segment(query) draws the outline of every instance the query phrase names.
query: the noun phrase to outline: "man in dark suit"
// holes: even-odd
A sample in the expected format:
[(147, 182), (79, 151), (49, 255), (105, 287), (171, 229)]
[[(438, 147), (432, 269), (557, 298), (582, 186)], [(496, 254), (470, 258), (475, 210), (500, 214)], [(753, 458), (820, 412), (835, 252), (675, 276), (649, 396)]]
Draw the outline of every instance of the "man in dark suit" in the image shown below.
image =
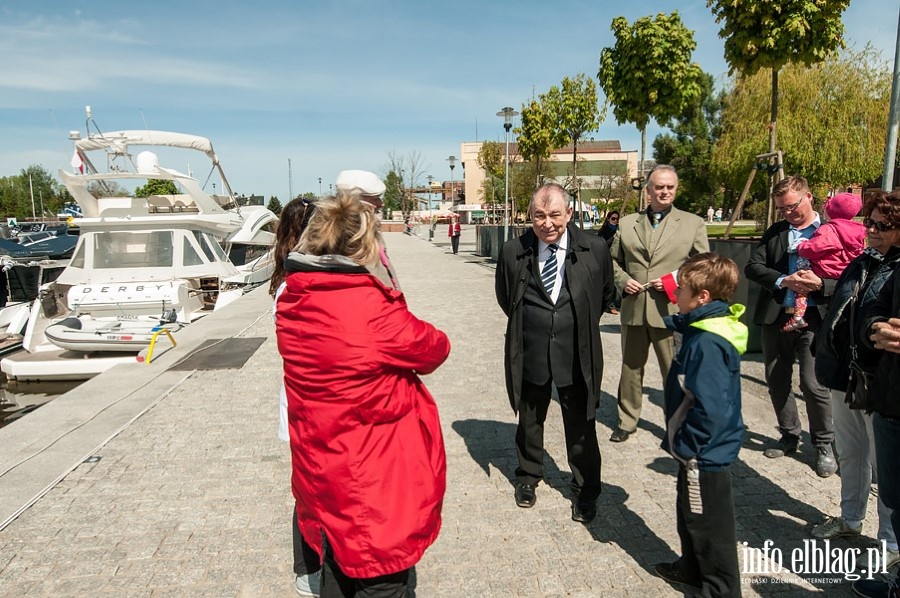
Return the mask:
[(509, 400), (519, 419), (516, 436), (518, 462), (515, 495), (517, 505), (524, 508), (534, 506), (536, 499), (535, 487), (543, 477), (543, 433), (553, 385), (557, 387), (562, 413), (568, 459), (574, 478), (572, 484), (575, 495), (572, 511), (572, 519), (586, 524), (596, 516), (596, 502), (601, 490), (601, 459), (596, 433), (595, 413), (599, 403), (603, 361), (598, 322), (614, 296), (611, 260), (605, 240), (569, 225), (572, 213), (567, 192), (557, 184), (548, 184), (537, 189), (527, 211), (533, 222), (532, 230), (503, 244), (496, 272), (496, 294), (499, 305), (508, 317), (505, 347), (505, 372)]
[[(835, 281), (818, 277), (811, 270), (797, 269), (797, 253), (788, 251), (801, 238), (810, 238), (821, 223), (818, 214), (813, 207), (813, 199), (806, 180), (799, 176), (789, 176), (775, 185), (772, 192), (776, 208), (785, 219), (772, 225), (764, 234), (745, 268), (746, 278), (759, 284), (761, 288), (752, 321), (760, 326), (766, 380), (781, 436), (777, 443), (765, 450), (765, 457), (776, 458), (797, 451), (802, 430), (796, 402), (792, 390), (793, 365), (799, 360), (800, 386), (807, 408), (810, 435), (816, 451), (815, 470), (820, 477), (827, 477), (836, 472), (837, 466), (832, 449), (833, 433), (830, 393), (816, 378), (811, 350), (815, 334), (821, 324)], [(785, 322), (792, 316), (795, 292), (808, 292), (807, 328), (791, 332), (782, 331)]]

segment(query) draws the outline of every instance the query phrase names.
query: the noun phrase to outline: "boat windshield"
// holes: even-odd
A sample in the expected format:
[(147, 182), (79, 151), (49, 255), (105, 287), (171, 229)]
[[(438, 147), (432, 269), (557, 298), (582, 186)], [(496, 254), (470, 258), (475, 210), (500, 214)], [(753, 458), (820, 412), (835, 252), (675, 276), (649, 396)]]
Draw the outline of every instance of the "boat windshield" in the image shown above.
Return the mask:
[(173, 267), (173, 231), (147, 231), (145, 232), (103, 232), (92, 234), (94, 245), (93, 249), (94, 261), (93, 265), (95, 269), (120, 268)]

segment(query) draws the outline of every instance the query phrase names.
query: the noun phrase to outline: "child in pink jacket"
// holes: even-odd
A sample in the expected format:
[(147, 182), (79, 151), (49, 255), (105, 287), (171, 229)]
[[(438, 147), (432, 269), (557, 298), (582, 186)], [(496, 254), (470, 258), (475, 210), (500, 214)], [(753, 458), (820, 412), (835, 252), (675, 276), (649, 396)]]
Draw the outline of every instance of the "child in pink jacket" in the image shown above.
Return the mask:
[[(862, 253), (865, 248), (866, 230), (862, 224), (852, 220), (860, 211), (862, 204), (861, 198), (855, 194), (844, 192), (827, 199), (824, 208), (829, 220), (820, 225), (810, 239), (801, 239), (788, 250), (798, 253), (797, 269), (811, 269), (819, 278), (838, 279), (850, 261)], [(783, 329), (786, 333), (808, 327), (805, 317), (807, 304), (806, 294), (796, 293), (793, 317), (786, 322)]]

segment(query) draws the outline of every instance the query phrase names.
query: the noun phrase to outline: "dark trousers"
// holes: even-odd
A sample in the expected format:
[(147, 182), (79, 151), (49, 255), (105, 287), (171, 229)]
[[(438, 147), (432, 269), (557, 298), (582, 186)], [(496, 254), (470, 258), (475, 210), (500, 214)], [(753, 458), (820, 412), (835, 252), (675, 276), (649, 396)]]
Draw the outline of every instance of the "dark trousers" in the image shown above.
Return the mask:
[(330, 549), (326, 547), (321, 581), (320, 598), (402, 598), (406, 596), (411, 568), (400, 572), (373, 578), (358, 579), (349, 577), (342, 572), (332, 556)]
[[(601, 457), (596, 434), (596, 419), (586, 417), (588, 396), (585, 383), (581, 380), (572, 385), (557, 388), (561, 407), (568, 462), (574, 477), (573, 485), (579, 501), (595, 501), (601, 491)], [(522, 396), (519, 411), (519, 421), (516, 432), (516, 444), (519, 467), (515, 470), (519, 483), (536, 485), (543, 477), (543, 455), (544, 425), (551, 400), (551, 381), (539, 386), (523, 380)]]
[(319, 557), (315, 550), (306, 543), (300, 531), (297, 521), (296, 506), (292, 513), (293, 564), (293, 570), (296, 575), (304, 575), (317, 572), (321, 567)]
[(453, 255), (458, 253), (460, 237), (457, 235), (451, 237), (451, 243)]
[(815, 334), (821, 324), (821, 317), (817, 308), (811, 308), (805, 317), (810, 326), (800, 331), (787, 333), (782, 331), (783, 325), (790, 316), (783, 313), (773, 324), (761, 326), (761, 341), (765, 365), (765, 377), (781, 436), (799, 441), (802, 430), (795, 397), (792, 388), (793, 365), (799, 362), (801, 392), (806, 403), (810, 434), (813, 444), (818, 446), (832, 443), (834, 437), (832, 421), (830, 391), (817, 381), (814, 369), (815, 361), (811, 351)]
[(678, 568), (689, 578), (702, 585), (700, 596), (707, 597), (732, 596), (739, 597), (741, 593), (739, 565), (737, 555), (734, 508), (733, 504), (730, 468), (714, 472), (699, 472), (700, 497), (702, 505), (702, 512), (691, 512), (687, 471), (683, 464), (679, 469), (677, 484), (677, 528), (681, 544), (681, 556)]
[(888, 508), (892, 509), (891, 519), (895, 535), (900, 532), (900, 457), (900, 420), (886, 418), (875, 412), (873, 419), (873, 426), (876, 454), (876, 461), (879, 498)]

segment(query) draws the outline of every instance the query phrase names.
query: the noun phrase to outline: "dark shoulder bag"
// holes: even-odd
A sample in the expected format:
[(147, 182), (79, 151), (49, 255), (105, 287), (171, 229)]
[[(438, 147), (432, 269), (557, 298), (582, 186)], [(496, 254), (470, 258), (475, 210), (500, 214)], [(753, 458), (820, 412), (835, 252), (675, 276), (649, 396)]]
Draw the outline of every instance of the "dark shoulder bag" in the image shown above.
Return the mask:
[(851, 333), (851, 341), (850, 345), (851, 359), (849, 366), (849, 378), (847, 390), (845, 396), (845, 401), (851, 409), (861, 409), (871, 413), (873, 407), (869, 393), (872, 378), (872, 374), (865, 371), (858, 363), (857, 338), (855, 327), (855, 309), (861, 282), (857, 281), (850, 302), (849, 328)]

